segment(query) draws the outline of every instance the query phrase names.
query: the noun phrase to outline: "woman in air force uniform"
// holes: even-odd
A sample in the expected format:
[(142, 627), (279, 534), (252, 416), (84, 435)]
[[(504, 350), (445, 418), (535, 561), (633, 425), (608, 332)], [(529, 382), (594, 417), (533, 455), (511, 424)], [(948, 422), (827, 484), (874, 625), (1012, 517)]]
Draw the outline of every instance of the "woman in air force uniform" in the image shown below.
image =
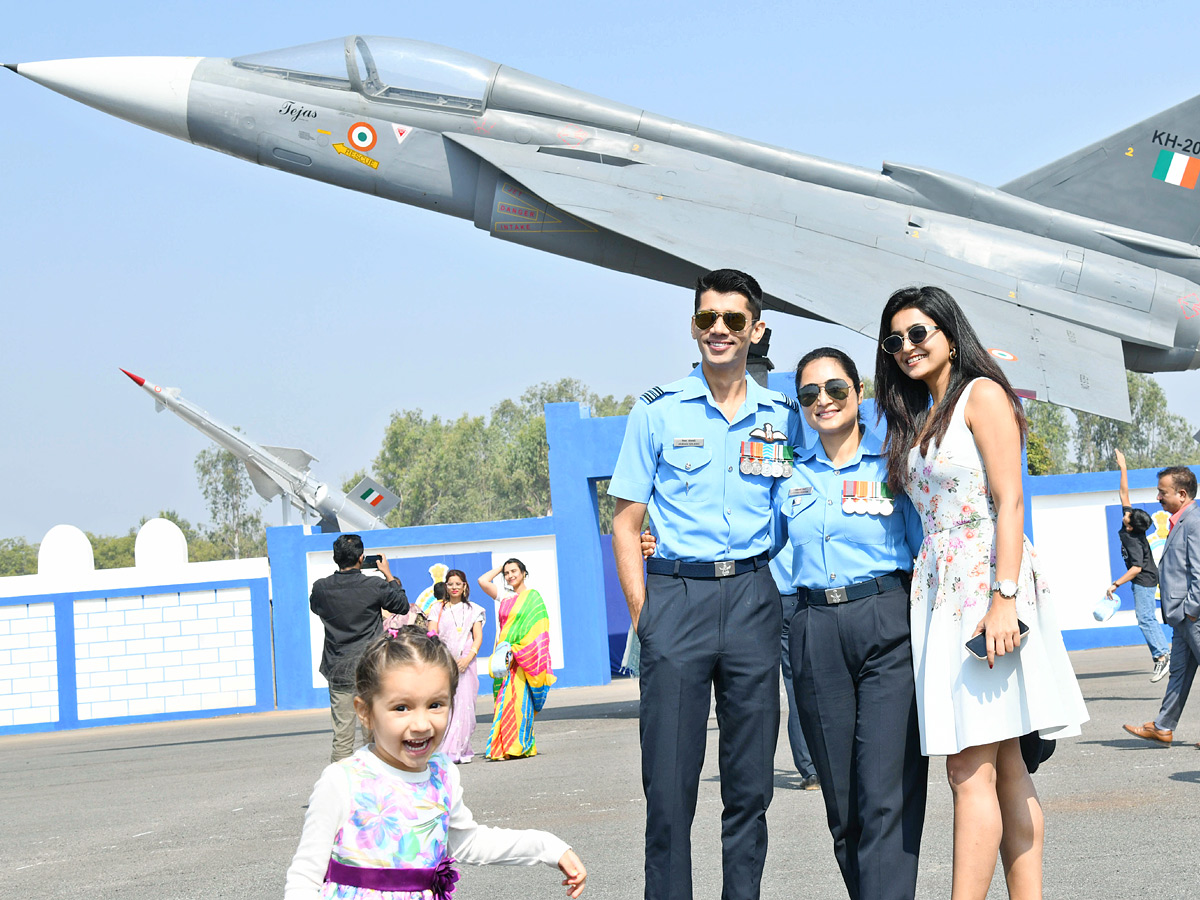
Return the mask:
[(797, 453), (794, 474), (775, 483), (774, 506), (793, 553), (792, 582), (799, 596), (790, 628), (790, 648), (800, 720), (822, 787), (835, 854), (851, 900), (913, 898), (926, 799), (927, 761), (920, 750), (909, 625), (909, 587), (914, 558), (923, 538), (920, 522), (907, 497), (888, 491), (883, 441), (858, 421), (863, 388), (855, 364), (844, 352), (824, 347), (806, 354), (797, 366), (796, 389), (804, 417), (819, 439)]

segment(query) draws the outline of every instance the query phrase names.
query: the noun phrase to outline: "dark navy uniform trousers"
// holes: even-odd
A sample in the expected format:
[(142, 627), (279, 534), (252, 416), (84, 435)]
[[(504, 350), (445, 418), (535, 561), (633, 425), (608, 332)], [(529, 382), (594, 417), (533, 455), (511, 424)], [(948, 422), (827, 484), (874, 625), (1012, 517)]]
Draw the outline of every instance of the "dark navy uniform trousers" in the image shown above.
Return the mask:
[(836, 857), (851, 900), (911, 900), (914, 896), (927, 793), (928, 759), (921, 754), (910, 637), (908, 590), (899, 588), (846, 603), (830, 606), (808, 605), (801, 596), (789, 630), (793, 669), (799, 673), (794, 686), (802, 726), (821, 785)]
[(774, 756), (779, 730), (779, 652), (782, 623), (780, 596), (765, 564), (756, 570), (725, 578), (692, 578), (648, 574), (645, 600), (637, 628), (641, 642), (640, 711), (643, 781), (647, 804), (645, 888), (646, 900), (688, 900), (692, 897), (691, 830), (706, 745), (708, 715), (714, 689), (719, 730), (719, 767), (723, 809), (722, 820), (723, 900), (757, 900), (767, 845), (766, 811), (773, 794)]

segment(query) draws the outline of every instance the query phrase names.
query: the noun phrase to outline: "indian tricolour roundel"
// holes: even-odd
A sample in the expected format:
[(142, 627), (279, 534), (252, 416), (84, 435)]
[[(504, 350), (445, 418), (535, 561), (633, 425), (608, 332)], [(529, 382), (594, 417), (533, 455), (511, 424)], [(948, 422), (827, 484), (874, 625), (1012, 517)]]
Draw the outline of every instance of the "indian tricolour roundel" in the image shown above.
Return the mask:
[(349, 129), (347, 137), (350, 144), (355, 148), (361, 151), (369, 151), (374, 147), (377, 141), (377, 135), (375, 129), (366, 122), (357, 122)]

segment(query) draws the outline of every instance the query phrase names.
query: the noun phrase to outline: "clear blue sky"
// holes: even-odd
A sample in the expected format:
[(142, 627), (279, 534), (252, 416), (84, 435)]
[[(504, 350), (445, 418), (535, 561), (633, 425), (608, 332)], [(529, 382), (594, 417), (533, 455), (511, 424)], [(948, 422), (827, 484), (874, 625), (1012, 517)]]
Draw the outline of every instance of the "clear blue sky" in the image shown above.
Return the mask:
[[(151, 400), (117, 371), (119, 366), (171, 387), (260, 442), (303, 447), (320, 458), (314, 472), (335, 483), (374, 459), (391, 411), (414, 408), (447, 416), (482, 413), (534, 383), (572, 375), (602, 394), (633, 394), (686, 372), (697, 353), (688, 336), (687, 292), (495, 241), (471, 224), (253, 166), (110, 118), (6, 72), (0, 72), (0, 178), (4, 222), (0, 253), (2, 364), (0, 470), (5, 477), (0, 536), (36, 539), (58, 521), (115, 534), (166, 507), (198, 522), (207, 518), (191, 464), (207, 440), (169, 412), (155, 416)], [(870, 167), (887, 160), (930, 165), (995, 186), (1200, 92), (1193, 3), (800, 3), (398, 3), (119, 2), (8, 4), (0, 17), (0, 62), (119, 55), (232, 56), (356, 33), (409, 37), (449, 45), (582, 89), (662, 114), (809, 153)], [(870, 372), (873, 346), (847, 330), (776, 317), (772, 356), (781, 367), (821, 342), (842, 345)], [(1200, 425), (1197, 372), (1161, 377), (1174, 410)]]

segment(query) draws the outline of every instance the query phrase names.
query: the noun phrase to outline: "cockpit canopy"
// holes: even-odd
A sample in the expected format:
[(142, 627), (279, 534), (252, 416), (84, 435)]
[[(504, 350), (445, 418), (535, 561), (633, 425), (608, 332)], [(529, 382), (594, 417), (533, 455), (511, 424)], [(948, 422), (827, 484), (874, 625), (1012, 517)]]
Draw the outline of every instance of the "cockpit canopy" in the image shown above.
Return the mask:
[(483, 113), (490, 83), (499, 67), (496, 63), (453, 49), (414, 40), (372, 36), (351, 36), (279, 50), (239, 57), (232, 60), (235, 66), (296, 82), (343, 90), (354, 90), (373, 100), (461, 113), (477, 116)]

